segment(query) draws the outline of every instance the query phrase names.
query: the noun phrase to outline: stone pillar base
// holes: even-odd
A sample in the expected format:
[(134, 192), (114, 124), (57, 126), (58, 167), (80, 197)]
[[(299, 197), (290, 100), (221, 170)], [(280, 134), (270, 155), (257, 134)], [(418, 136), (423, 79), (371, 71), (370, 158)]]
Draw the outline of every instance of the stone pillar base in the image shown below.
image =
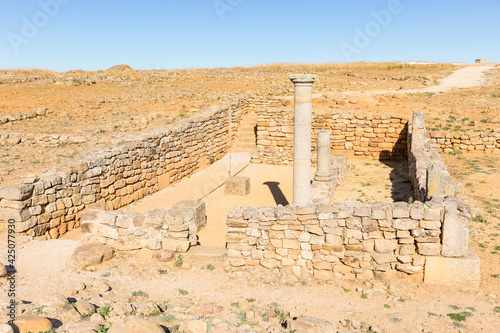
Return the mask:
[(314, 177), (314, 181), (319, 182), (329, 182), (333, 180), (333, 175), (325, 176), (321, 176), (315, 175)]
[(231, 177), (226, 180), (225, 185), (225, 194), (228, 195), (232, 195), (245, 196), (249, 194), (250, 192), (250, 178), (248, 177)]
[(480, 260), (473, 251), (468, 251), (468, 256), (456, 258), (434, 257), (430, 256), (426, 258), (426, 261), (424, 273), (424, 282), (430, 284), (455, 286), (457, 287), (478, 288), (480, 281)]

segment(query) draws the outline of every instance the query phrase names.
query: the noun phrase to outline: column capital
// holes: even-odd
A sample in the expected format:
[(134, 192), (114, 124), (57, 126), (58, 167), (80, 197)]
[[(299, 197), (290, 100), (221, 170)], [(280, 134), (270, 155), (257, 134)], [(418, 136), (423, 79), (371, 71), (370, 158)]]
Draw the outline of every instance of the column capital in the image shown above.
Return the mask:
[(291, 74), (290, 76), (289, 74), (289, 79), (295, 84), (313, 84), (317, 79), (317, 75), (315, 74)]

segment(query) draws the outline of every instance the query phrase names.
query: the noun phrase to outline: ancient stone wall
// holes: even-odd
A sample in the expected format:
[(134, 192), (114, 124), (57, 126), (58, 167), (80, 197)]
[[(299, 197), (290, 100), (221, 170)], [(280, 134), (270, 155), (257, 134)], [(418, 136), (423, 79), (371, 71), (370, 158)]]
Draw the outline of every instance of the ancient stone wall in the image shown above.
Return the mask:
[(18, 113), (10, 115), (7, 115), (0, 118), (0, 125), (3, 124), (10, 122), (22, 121), (23, 120), (47, 115), (53, 112), (53, 111), (47, 108), (37, 108), (39, 109), (32, 110), (22, 113)]
[[(398, 115), (359, 115), (335, 113), (323, 114), (313, 112), (312, 126), (313, 130), (312, 138), (312, 148), (316, 149), (317, 130), (326, 129), (331, 131), (331, 147), (333, 151), (345, 151), (353, 156), (373, 157), (379, 159), (400, 159), (406, 157), (407, 145), (407, 126), (408, 120)], [(252, 156), (252, 162), (270, 164), (291, 164), (293, 160), (293, 110), (282, 108), (263, 108), (257, 111), (258, 118), (257, 137), (257, 147)]]
[(80, 212), (94, 204), (109, 210), (117, 209), (159, 190), (188, 176), (222, 158), (227, 152), (236, 134), (241, 117), (247, 112), (254, 109), (260, 98), (249, 98), (235, 101), (229, 106), (208, 110), (194, 117), (185, 119), (164, 129), (140, 134), (131, 135), (118, 144), (88, 153), (86, 157), (65, 168), (39, 174), (36, 178), (26, 179), (19, 183), (0, 189), (0, 231), (5, 231), (8, 219), (16, 220), (16, 231), (36, 237), (55, 238), (80, 225)]
[(205, 203), (198, 201), (180, 201), (171, 209), (157, 209), (140, 213), (125, 213), (118, 211), (105, 211), (101, 209), (88, 209), (82, 212), (81, 217), (82, 242), (90, 244), (95, 243), (105, 244), (118, 251), (135, 250), (146, 248), (153, 250), (166, 250), (184, 253), (198, 242), (196, 234), (206, 223)]
[(467, 152), (478, 152), (491, 153), (495, 151), (500, 151), (500, 129), (495, 130), (487, 133), (473, 132), (446, 133), (442, 132), (430, 132), (430, 139), (434, 141), (435, 145), (434, 146), (439, 152), (450, 153), (458, 151)]
[(408, 140), (400, 140), (407, 143), (410, 177), (415, 189), (416, 201), (412, 203), (372, 203), (348, 202), (336, 204), (314, 203), (306, 207), (236, 207), (228, 214), (227, 223), (228, 230), (226, 242), (227, 252), (231, 265), (236, 267), (258, 265), (292, 274), (298, 277), (312, 277), (325, 280), (345, 277), (371, 279), (377, 274), (383, 274), (389, 277), (399, 274), (406, 274), (430, 283), (446, 284), (477, 287), (479, 283), (479, 259), (469, 248), (469, 223), (471, 216), (468, 203), (458, 197), (458, 187), (448, 173), (426, 129), (423, 112), (415, 112), (409, 127)]
[(446, 195), (454, 197), (459, 195), (459, 187), (449, 174), (444, 163), (441, 158), (439, 152), (434, 147), (434, 143), (425, 127), (424, 113), (421, 111), (415, 111), (414, 116), (409, 126), (408, 145), (408, 157), (409, 175), (414, 191), (414, 196), (415, 200), (424, 201), (435, 195)]
[(321, 279), (331, 279), (335, 277), (350, 277), (373, 278), (374, 274), (391, 271), (398, 271), (413, 275), (422, 274), (427, 256), (458, 256), (467, 254), (467, 243), (459, 247), (456, 242), (442, 235), (442, 229), (446, 221), (457, 216), (469, 216), (467, 207), (457, 204), (457, 198), (440, 198), (425, 203), (417, 202), (410, 204), (401, 202), (397, 203), (362, 204), (358, 202), (304, 207), (236, 207), (228, 214), (227, 253), (232, 266), (256, 265), (283, 270), (300, 277), (313, 277)]

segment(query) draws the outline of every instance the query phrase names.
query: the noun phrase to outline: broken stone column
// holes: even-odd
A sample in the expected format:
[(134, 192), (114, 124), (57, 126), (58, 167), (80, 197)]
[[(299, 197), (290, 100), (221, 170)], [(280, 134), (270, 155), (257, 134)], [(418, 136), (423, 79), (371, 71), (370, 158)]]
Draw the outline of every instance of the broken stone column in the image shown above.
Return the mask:
[(330, 165), (330, 131), (326, 130), (318, 130), (317, 147), (317, 170), (315, 174), (314, 180), (321, 182), (327, 182), (332, 180), (332, 175)]
[(294, 128), (294, 155), (293, 178), (293, 204), (297, 206), (307, 206), (310, 202), (311, 161), (311, 129), (312, 107), (312, 85), (316, 80), (318, 76), (311, 74), (294, 74), (289, 77), (294, 84), (295, 88)]

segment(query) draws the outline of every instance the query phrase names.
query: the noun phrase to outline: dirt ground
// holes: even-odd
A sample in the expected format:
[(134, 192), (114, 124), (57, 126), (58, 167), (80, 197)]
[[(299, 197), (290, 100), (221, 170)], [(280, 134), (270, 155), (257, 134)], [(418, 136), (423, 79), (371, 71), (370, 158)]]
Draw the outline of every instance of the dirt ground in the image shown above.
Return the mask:
[[(320, 112), (395, 113), (410, 117), (412, 110), (426, 110), (426, 121), (430, 130), (456, 131), (487, 131), (498, 127), (500, 120), (499, 98), (500, 70), (496, 68), (488, 72), (486, 85), (480, 87), (462, 88), (442, 93), (408, 94), (391, 93), (412, 89), (423, 89), (435, 86), (440, 80), (459, 68), (449, 64), (421, 65), (409, 65), (393, 63), (357, 63), (308, 65), (281, 64), (244, 68), (196, 69), (151, 71), (95, 72), (73, 71), (62, 73), (40, 70), (0, 70), (0, 118), (38, 108), (49, 108), (54, 112), (48, 115), (0, 125), (0, 133), (14, 133), (47, 134), (56, 136), (77, 135), (82, 141), (77, 143), (41, 144), (32, 145), (25, 143), (0, 145), (0, 186), (14, 183), (28, 174), (34, 174), (56, 167), (63, 167), (82, 156), (83, 152), (101, 145), (108, 145), (128, 134), (156, 128), (161, 128), (202, 111), (210, 106), (224, 104), (238, 96), (256, 95), (289, 97), (293, 95), (293, 86), (287, 77), (292, 72), (308, 72), (317, 73), (319, 78), (314, 87), (314, 108)], [(383, 90), (385, 94), (374, 94), (370, 92)]]

